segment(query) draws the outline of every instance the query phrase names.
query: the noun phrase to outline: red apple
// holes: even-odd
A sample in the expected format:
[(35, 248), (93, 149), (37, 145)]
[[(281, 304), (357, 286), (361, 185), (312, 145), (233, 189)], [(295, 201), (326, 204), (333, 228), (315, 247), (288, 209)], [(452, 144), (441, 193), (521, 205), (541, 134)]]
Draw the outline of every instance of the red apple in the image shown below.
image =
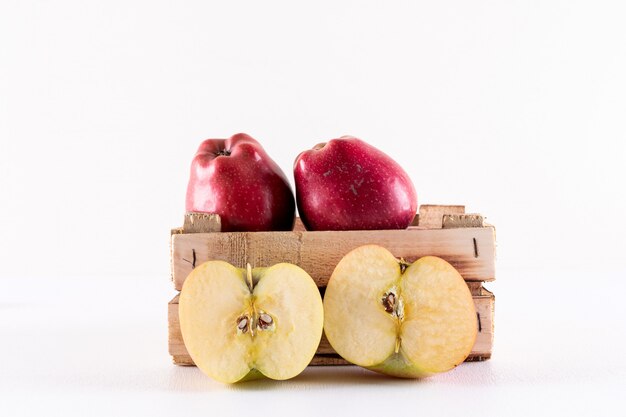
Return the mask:
[(359, 139), (347, 135), (337, 139), (316, 145), (313, 149), (302, 152), (295, 161), (294, 170), (297, 204), (301, 219), (308, 230), (353, 230), (376, 229), (402, 229), (408, 227), (416, 214), (417, 206), (417, 197), (415, 189), (408, 175), (396, 162), (383, 152)]
[(257, 231), (292, 230), (295, 219), (295, 205), (293, 193), (284, 173), (268, 155), (256, 140), (246, 134), (240, 133), (226, 139), (206, 139), (200, 146), (192, 162), (186, 198), (186, 212), (218, 213), (221, 217), (222, 231)]

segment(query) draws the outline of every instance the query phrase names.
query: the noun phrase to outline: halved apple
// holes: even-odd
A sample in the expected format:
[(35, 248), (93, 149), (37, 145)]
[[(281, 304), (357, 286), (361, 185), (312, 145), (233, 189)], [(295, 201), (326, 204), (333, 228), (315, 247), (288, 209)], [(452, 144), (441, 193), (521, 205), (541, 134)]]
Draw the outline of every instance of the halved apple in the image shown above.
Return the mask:
[(221, 382), (230, 383), (263, 377), (280, 380), (292, 378), (302, 372), (310, 362), (319, 344), (323, 326), (323, 306), (319, 290), (307, 272), (292, 264), (282, 263), (268, 268), (240, 269), (222, 261), (209, 261), (195, 268), (185, 280), (179, 299), (179, 312), (181, 331), (185, 345), (194, 362), (204, 373)]
[(461, 275), (445, 260), (432, 256), (426, 256), (411, 264), (398, 260), (385, 248), (374, 245), (366, 245), (355, 249), (346, 255), (336, 267), (329, 281), (324, 298), (325, 323), (324, 331), (332, 347), (345, 359), (355, 364), (381, 373), (408, 378), (418, 378), (449, 370), (463, 362), (472, 350), (477, 334), (477, 318), (471, 294)]

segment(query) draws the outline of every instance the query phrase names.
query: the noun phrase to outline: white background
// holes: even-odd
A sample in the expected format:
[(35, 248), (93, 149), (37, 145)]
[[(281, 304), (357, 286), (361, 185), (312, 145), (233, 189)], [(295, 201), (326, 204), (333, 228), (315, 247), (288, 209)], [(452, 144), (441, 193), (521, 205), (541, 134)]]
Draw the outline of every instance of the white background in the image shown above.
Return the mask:
[[(0, 415), (164, 413), (241, 413), (249, 409), (325, 414), (341, 411), (364, 414), (405, 407), (450, 414), (513, 415), (543, 412), (596, 415), (624, 413), (617, 388), (626, 384), (624, 282), (624, 237), (626, 132), (626, 8), (618, 1), (330, 2), (27, 1), (0, 1), (0, 232)], [(167, 354), (165, 304), (174, 293), (169, 284), (169, 229), (181, 225), (189, 164), (199, 142), (208, 137), (224, 138), (243, 131), (258, 139), (291, 179), (295, 155), (317, 143), (350, 133), (391, 154), (414, 179), (420, 203), (465, 204), (470, 212), (482, 212), (498, 229), (498, 280), (489, 286), (497, 295), (496, 344), (492, 361), (465, 365), (448, 374), (418, 382), (389, 380), (355, 369), (312, 369), (288, 383), (261, 382), (227, 388), (203, 377), (195, 368), (174, 368)]]

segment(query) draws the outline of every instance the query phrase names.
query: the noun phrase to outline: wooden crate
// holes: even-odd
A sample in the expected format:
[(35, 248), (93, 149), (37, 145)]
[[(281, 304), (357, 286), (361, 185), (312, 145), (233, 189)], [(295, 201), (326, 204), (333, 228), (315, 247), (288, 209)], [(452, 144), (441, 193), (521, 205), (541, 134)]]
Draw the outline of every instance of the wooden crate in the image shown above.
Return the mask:
[[(477, 315), (478, 336), (468, 361), (485, 360), (492, 356), (495, 295), (483, 288), (482, 283), (495, 280), (495, 230), (493, 226), (485, 224), (480, 214), (465, 214), (465, 206), (422, 205), (413, 225), (404, 230), (342, 231), (305, 231), (298, 219), (292, 232), (220, 232), (219, 216), (191, 214), (186, 215), (183, 227), (171, 231), (171, 262), (173, 287), (180, 292), (184, 280), (194, 267), (208, 260), (223, 260), (243, 269), (248, 262), (253, 266), (268, 266), (281, 262), (289, 262), (300, 266), (312, 276), (322, 293), (335, 267), (342, 257), (354, 248), (367, 244), (378, 244), (388, 249), (397, 257), (411, 262), (425, 255), (435, 255), (447, 260), (459, 271), (466, 281), (474, 299)], [(184, 345), (178, 318), (178, 294), (168, 304), (169, 353), (177, 365), (194, 365)], [(348, 365), (332, 348), (324, 336), (310, 365)]]

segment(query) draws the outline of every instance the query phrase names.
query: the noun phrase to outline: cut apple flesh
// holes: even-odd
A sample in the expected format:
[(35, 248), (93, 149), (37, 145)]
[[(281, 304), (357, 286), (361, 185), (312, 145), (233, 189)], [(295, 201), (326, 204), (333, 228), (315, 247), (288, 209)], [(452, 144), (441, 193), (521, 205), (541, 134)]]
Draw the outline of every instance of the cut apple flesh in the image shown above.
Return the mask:
[(449, 370), (464, 361), (471, 351), (477, 335), (477, 325), (475, 309), (469, 289), (460, 274), (447, 262), (437, 257), (427, 256), (410, 265), (398, 260), (387, 250), (378, 246), (371, 245), (358, 248), (346, 255), (335, 268), (327, 287), (324, 298), (325, 320), (324, 329), (329, 342), (340, 355), (352, 363), (383, 373), (404, 377), (421, 377)]
[(204, 373), (221, 382), (230, 383), (262, 376), (281, 380), (293, 377), (303, 371), (311, 360), (319, 344), (323, 325), (323, 308), (319, 291), (310, 276), (302, 269), (294, 265), (283, 263), (268, 268), (238, 269), (223, 261), (209, 261), (195, 268), (185, 280), (179, 300), (179, 313), (181, 330), (186, 347), (195, 363)]

